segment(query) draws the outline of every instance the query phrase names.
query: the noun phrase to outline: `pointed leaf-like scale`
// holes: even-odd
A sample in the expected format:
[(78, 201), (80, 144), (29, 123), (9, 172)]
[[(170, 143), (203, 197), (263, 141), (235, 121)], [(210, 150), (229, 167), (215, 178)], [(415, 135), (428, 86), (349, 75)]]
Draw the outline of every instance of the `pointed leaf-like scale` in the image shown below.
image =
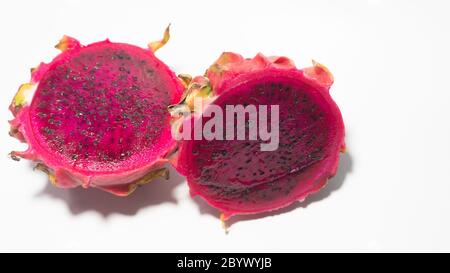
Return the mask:
[(325, 87), (323, 88), (329, 89), (333, 83), (334, 82), (334, 78), (330, 71), (329, 72), (328, 68), (321, 64), (316, 62), (317, 61), (313, 61), (313, 65), (312, 67), (304, 68), (303, 71), (305, 76), (315, 82), (319, 85)]

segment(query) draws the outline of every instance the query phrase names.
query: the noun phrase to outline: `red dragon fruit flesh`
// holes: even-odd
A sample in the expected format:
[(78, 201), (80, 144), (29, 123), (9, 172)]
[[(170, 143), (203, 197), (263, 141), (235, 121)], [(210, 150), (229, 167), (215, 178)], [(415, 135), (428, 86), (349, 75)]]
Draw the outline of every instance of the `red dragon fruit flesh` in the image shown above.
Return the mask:
[[(238, 214), (253, 214), (275, 210), (303, 200), (309, 195), (322, 189), (330, 178), (336, 174), (340, 155), (345, 150), (343, 121), (339, 108), (328, 93), (334, 79), (326, 67), (316, 62), (310, 68), (297, 69), (291, 60), (285, 57), (269, 57), (259, 54), (252, 59), (245, 59), (240, 55), (232, 53), (224, 53), (207, 71), (204, 77), (197, 77), (191, 81), (182, 103), (176, 106), (187, 106), (195, 113), (192, 102), (194, 98), (203, 97), (203, 114), (207, 111), (211, 105), (219, 106), (225, 113), (228, 105), (257, 105), (278, 106), (279, 137), (277, 149), (265, 151), (261, 150), (262, 139), (252, 140), (184, 139), (180, 141), (179, 154), (174, 164), (179, 171), (186, 176), (192, 196), (198, 195), (212, 206), (222, 211), (223, 220)], [(191, 114), (190, 121), (195, 120), (205, 126), (212, 117), (198, 115), (194, 118)], [(224, 125), (230, 122), (230, 118), (224, 117)], [(195, 126), (192, 126), (189, 135), (193, 134)], [(271, 124), (269, 117), (267, 124)]]
[(56, 47), (63, 51), (48, 64), (42, 63), (36, 68), (32, 70), (31, 81), (21, 86), (10, 107), (14, 117), (11, 123), (11, 135), (28, 144), (28, 149), (23, 152), (12, 151), (11, 157), (16, 160), (23, 158), (31, 160), (37, 163), (36, 167), (48, 174), (50, 180), (54, 185), (64, 188), (72, 188), (77, 186), (98, 188), (123, 197), (134, 191), (138, 186), (149, 182), (152, 178), (168, 176), (168, 172), (163, 166), (176, 148), (176, 142), (172, 139), (170, 129), (170, 115), (167, 111), (167, 106), (179, 101), (184, 88), (182, 83), (165, 64), (155, 57), (154, 52), (166, 43), (169, 37), (168, 28), (162, 41), (150, 43), (148, 49), (122, 43), (113, 43), (108, 40), (84, 46), (75, 39), (65, 36)]

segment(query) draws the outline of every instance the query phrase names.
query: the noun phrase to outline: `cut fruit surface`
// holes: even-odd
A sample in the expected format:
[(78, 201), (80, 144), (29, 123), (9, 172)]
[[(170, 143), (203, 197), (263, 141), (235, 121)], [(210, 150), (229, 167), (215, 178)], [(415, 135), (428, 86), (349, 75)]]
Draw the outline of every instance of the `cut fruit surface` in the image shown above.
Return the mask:
[[(167, 106), (179, 101), (184, 88), (182, 83), (166, 65), (158, 59), (151, 50), (123, 43), (113, 43), (108, 40), (84, 46), (75, 39), (65, 36), (56, 47), (63, 51), (49, 64), (42, 64), (32, 71), (31, 82), (24, 85), (13, 100), (10, 108), (15, 117), (11, 122), (11, 134), (28, 143), (29, 147), (26, 152), (12, 152), (13, 157), (30, 159), (40, 163), (57, 186), (64, 187), (97, 187), (119, 195), (126, 195), (151, 178), (166, 175), (160, 170), (176, 147), (170, 131), (170, 116), (167, 111)], [(25, 100), (25, 92), (31, 93), (31, 99)]]
[[(266, 143), (260, 138), (249, 141), (249, 131), (252, 127), (247, 125), (246, 140), (226, 140), (226, 124), (237, 124), (236, 116), (230, 117), (224, 113), (223, 130), (223, 140), (183, 140), (180, 145), (180, 149), (176, 166), (179, 171), (186, 175), (192, 194), (199, 195), (211, 205), (222, 211), (226, 218), (236, 214), (251, 214), (274, 210), (305, 199), (309, 194), (319, 191), (337, 171), (340, 152), (344, 150), (344, 124), (338, 107), (329, 94), (329, 89), (333, 81), (331, 74), (324, 66), (317, 63), (312, 67), (300, 70), (295, 67), (292, 61), (285, 57), (266, 57), (260, 53), (254, 59), (246, 59), (235, 53), (224, 53), (219, 60), (208, 69), (205, 76), (210, 79), (211, 93), (207, 106), (203, 109), (203, 113), (208, 112), (208, 107), (218, 106), (226, 113), (227, 106), (255, 106), (257, 110), (262, 105), (267, 106), (267, 123), (270, 127), (271, 122), (270, 109), (277, 105), (279, 109), (278, 123), (279, 137), (278, 148), (272, 151), (261, 151), (261, 144)], [(215, 116), (192, 118), (204, 126)]]

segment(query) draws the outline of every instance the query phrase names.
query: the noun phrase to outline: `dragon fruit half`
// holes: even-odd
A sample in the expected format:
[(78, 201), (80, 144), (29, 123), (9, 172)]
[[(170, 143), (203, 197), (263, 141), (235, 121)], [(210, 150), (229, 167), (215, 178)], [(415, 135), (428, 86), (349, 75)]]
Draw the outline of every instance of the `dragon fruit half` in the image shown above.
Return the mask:
[[(344, 137), (344, 126), (340, 110), (329, 94), (329, 89), (333, 82), (333, 77), (326, 67), (318, 63), (314, 62), (312, 67), (298, 70), (291, 60), (285, 57), (269, 57), (259, 54), (251, 60), (234, 53), (223, 53), (219, 59), (208, 69), (204, 77), (196, 77), (190, 83), (182, 103), (172, 107), (172, 116), (177, 117), (187, 106), (194, 114), (189, 115), (175, 131), (179, 133), (190, 121), (191, 139), (185, 139), (180, 142), (179, 155), (174, 163), (179, 172), (186, 175), (192, 196), (199, 195), (211, 205), (222, 211), (224, 220), (235, 214), (254, 214), (282, 208), (296, 201), (302, 201), (310, 194), (317, 192), (326, 185), (328, 179), (335, 175), (339, 161), (339, 154), (345, 150)], [(194, 139), (195, 122), (204, 126), (211, 120), (213, 115), (204, 115), (212, 105), (218, 106), (226, 113), (226, 105), (258, 106), (265, 105), (271, 108), (278, 104), (279, 117), (279, 144), (276, 150), (261, 151), (262, 138), (240, 140)], [(193, 99), (203, 97), (201, 113), (194, 106)], [(233, 114), (231, 121), (228, 116), (223, 119), (223, 128), (230, 122), (235, 123)], [(266, 123), (271, 124), (270, 116)], [(264, 126), (259, 119), (259, 125)]]
[(162, 167), (176, 148), (176, 142), (172, 139), (170, 129), (170, 116), (167, 111), (167, 106), (179, 101), (184, 88), (183, 84), (165, 64), (155, 57), (154, 52), (166, 43), (169, 38), (169, 31), (167, 27), (163, 40), (149, 44), (149, 50), (124, 43), (113, 43), (108, 40), (83, 46), (75, 39), (65, 36), (56, 47), (63, 51), (48, 64), (41, 63), (36, 69), (32, 69), (31, 81), (21, 86), (10, 107), (13, 117), (10, 134), (29, 145), (25, 152), (12, 152), (11, 157), (16, 160), (23, 158), (37, 162), (36, 167), (48, 174), (50, 181), (58, 187), (69, 188), (80, 186), (98, 188), (123, 197), (134, 191), (138, 186), (146, 183), (155, 177), (168, 176), (168, 171)]

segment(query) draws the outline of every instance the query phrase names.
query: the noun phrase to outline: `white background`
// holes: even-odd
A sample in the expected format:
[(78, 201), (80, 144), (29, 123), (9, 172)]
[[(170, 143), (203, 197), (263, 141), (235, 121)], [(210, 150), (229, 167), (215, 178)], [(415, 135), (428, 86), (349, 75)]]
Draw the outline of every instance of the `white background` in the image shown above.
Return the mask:
[[(449, 38), (450, 32), (449, 1), (390, 1), (386, 0), (324, 1), (153, 1), (0, 1), (0, 109), (1, 119), (0, 184), (0, 250), (5, 251), (374, 251), (450, 251), (450, 141)], [(30, 162), (13, 162), (6, 156), (12, 149), (21, 150), (26, 147), (8, 136), (10, 114), (7, 108), (18, 86), (29, 79), (29, 69), (42, 61), (50, 61), (58, 52), (52, 47), (63, 34), (72, 35), (85, 44), (108, 38), (112, 40), (144, 46), (150, 41), (159, 39), (167, 23), (172, 23), (172, 37), (168, 45), (156, 54), (177, 72), (200, 74), (224, 51), (235, 51), (252, 58), (259, 51), (269, 55), (287, 55), (300, 67), (308, 66), (312, 58), (327, 65), (337, 80), (330, 91), (342, 110), (347, 129), (348, 154), (343, 156), (339, 172), (326, 189), (301, 204), (261, 217), (235, 217), (227, 235), (221, 227), (217, 212), (200, 201), (191, 199), (183, 179), (174, 172), (170, 181), (157, 181), (141, 189), (129, 198), (118, 198), (96, 190), (63, 190), (51, 187), (42, 173), (33, 171)]]

